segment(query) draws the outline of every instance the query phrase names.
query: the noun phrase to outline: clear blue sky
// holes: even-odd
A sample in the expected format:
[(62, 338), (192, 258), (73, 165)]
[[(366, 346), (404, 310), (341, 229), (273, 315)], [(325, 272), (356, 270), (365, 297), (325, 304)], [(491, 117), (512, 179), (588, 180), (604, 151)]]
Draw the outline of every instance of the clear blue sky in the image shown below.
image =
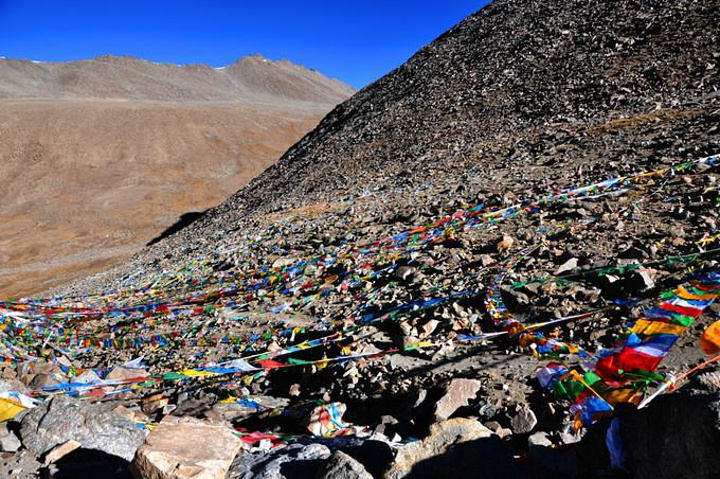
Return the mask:
[(428, 43), (469, 14), (486, 4), (487, 0), (383, 0), (288, 1), (254, 0), (250, 1), (236, 0), (0, 0), (0, 56), (46, 61), (62, 61), (84, 59), (107, 53), (135, 56), (154, 61), (177, 63), (205, 63), (216, 67), (228, 64), (247, 54), (260, 53), (274, 60), (285, 58), (338, 78), (358, 88), (365, 86), (401, 64), (422, 46)]

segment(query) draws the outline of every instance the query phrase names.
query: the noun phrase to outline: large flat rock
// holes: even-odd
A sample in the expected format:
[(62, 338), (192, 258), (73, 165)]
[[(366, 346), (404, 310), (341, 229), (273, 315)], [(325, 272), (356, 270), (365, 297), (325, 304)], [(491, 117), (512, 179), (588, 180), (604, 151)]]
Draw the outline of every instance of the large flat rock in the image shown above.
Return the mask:
[(225, 477), (235, 457), (240, 451), (242, 442), (225, 427), (194, 423), (171, 424), (161, 423), (147, 438), (144, 444), (138, 449), (131, 465), (132, 474), (139, 479), (221, 479)]

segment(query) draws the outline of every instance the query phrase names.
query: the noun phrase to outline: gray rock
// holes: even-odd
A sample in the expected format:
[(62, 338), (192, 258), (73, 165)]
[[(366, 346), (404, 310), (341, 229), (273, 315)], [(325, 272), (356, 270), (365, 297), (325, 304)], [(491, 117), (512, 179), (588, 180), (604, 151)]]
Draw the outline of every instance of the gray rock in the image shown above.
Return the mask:
[(513, 289), (507, 286), (502, 286), (501, 289), (503, 293), (503, 298), (507, 306), (511, 308), (523, 307), (529, 304), (530, 300), (528, 296), (524, 293), (518, 290)]
[(510, 425), (514, 434), (522, 434), (531, 432), (537, 424), (537, 419), (533, 411), (528, 406), (521, 406), (518, 410), (515, 416), (511, 420)]
[(39, 457), (61, 443), (73, 440), (79, 442), (83, 448), (99, 450), (126, 459), (131, 460), (144, 439), (144, 434), (134, 423), (107, 408), (94, 404), (82, 403), (65, 396), (56, 396), (47, 403), (31, 410), (21, 421), (21, 436), (23, 445)]
[(403, 281), (407, 281), (412, 280), (415, 273), (415, 268), (408, 266), (399, 266), (392, 275), (398, 280)]
[(122, 366), (115, 366), (108, 374), (105, 379), (112, 380), (122, 380), (135, 378), (147, 376), (147, 371), (143, 369), (137, 368), (132, 369), (126, 368)]
[(7, 392), (12, 391), (19, 392), (25, 394), (30, 394), (29, 389), (22, 382), (18, 380), (14, 380), (0, 379), (0, 392)]
[(307, 445), (296, 443), (279, 450), (264, 454), (241, 454), (236, 458), (228, 476), (234, 479), (278, 479), (308, 477), (312, 477), (317, 474), (324, 461), (330, 457), (331, 453), (330, 449), (325, 445), (314, 443)]
[(316, 479), (372, 479), (372, 475), (366, 470), (362, 464), (350, 456), (340, 451), (336, 451), (320, 468), (316, 475)]
[(720, 371), (714, 371), (710, 372), (704, 373), (697, 376), (697, 381), (708, 390), (714, 392), (720, 391)]
[(73, 378), (73, 382), (82, 383), (94, 383), (99, 381), (102, 379), (92, 370), (88, 370), (79, 375)]

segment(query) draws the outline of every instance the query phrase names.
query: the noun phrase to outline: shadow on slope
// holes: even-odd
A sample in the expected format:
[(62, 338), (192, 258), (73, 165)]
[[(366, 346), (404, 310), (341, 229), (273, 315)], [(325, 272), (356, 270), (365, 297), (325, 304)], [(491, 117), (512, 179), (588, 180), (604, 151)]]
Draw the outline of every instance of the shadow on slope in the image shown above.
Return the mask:
[(207, 210), (200, 212), (190, 212), (182, 214), (179, 219), (165, 230), (158, 236), (154, 238), (145, 245), (147, 246), (151, 246), (168, 237), (174, 234), (193, 223), (203, 216)]

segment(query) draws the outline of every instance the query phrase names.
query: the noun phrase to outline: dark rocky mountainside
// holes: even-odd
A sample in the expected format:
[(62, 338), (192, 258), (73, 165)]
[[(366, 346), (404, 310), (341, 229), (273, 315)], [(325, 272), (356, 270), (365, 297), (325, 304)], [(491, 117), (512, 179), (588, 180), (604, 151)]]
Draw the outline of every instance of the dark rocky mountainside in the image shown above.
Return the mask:
[[(185, 229), (147, 249), (122, 266), (56, 291), (54, 297), (8, 303), (13, 354), (39, 359), (30, 367), (7, 366), (3, 374), (45, 401), (12, 424), (21, 434), (27, 457), (13, 456), (15, 463), (42, 456), (67, 439), (119, 458), (128, 458), (139, 443), (127, 421), (153, 428), (129, 466), (137, 477), (154, 477), (212, 461), (216, 477), (258, 478), (277, 477), (473, 477), (717, 477), (719, 373), (718, 306), (713, 301), (720, 296), (718, 227), (720, 128), (720, 1), (617, 0), (608, 2), (496, 0), (418, 52), (408, 62), (338, 106), (274, 165), (228, 200)], [(61, 412), (72, 408), (85, 418), (115, 406), (116, 419), (104, 419), (123, 439), (122, 450), (114, 450)], [(47, 398), (57, 390), (78, 393), (78, 399)], [(197, 438), (206, 446), (200, 452), (181, 437)]]
[[(283, 159), (235, 197), (220, 211), (245, 211), (244, 206), (291, 203), (291, 198), (341, 191), (346, 188), (379, 187), (397, 172), (408, 171), (411, 177), (424, 178), (434, 171), (476, 165), (486, 169), (546, 165), (556, 169), (579, 160), (588, 166), (613, 160), (636, 161), (697, 156), (713, 152), (713, 135), (693, 141), (698, 135), (706, 135), (716, 124), (720, 72), (717, 25), (720, 15), (717, 1), (667, 1), (551, 2), (497, 1), (468, 18), (417, 53), (408, 62), (337, 107), (313, 132), (285, 154)], [(661, 134), (660, 125), (669, 125)]]

